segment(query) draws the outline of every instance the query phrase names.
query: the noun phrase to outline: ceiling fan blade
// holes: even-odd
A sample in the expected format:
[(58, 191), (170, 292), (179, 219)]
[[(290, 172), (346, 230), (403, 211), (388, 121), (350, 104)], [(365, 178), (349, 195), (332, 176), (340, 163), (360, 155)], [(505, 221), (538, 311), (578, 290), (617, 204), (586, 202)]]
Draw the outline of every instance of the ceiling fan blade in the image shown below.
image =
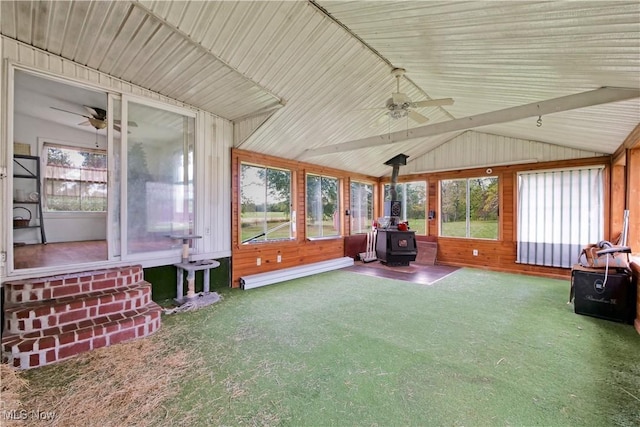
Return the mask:
[(420, 124), (423, 124), (430, 120), (429, 119), (423, 115), (413, 110), (409, 110), (408, 115), (412, 120)]
[(66, 110), (60, 108), (54, 107), (49, 107), (52, 109), (68, 113), (84, 117), (88, 119), (90, 117), (83, 114)]
[(442, 99), (425, 100), (416, 102), (415, 101), (414, 105), (417, 109), (418, 108), (437, 106), (444, 106), (453, 105), (455, 101), (451, 98), (444, 98)]
[(96, 107), (92, 107), (84, 105), (82, 106), (90, 113), (93, 118), (104, 121), (106, 118), (106, 110)]

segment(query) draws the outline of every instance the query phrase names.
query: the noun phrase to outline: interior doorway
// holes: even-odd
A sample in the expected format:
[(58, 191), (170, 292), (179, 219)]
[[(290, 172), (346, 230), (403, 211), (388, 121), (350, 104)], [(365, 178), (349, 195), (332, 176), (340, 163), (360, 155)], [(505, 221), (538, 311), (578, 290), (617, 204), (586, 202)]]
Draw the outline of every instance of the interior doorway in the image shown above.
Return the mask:
[(109, 259), (107, 249), (109, 196), (108, 179), (109, 148), (107, 134), (110, 123), (107, 113), (108, 93), (16, 69), (14, 75), (13, 136), (14, 145), (13, 174), (10, 189), (13, 201), (13, 270), (102, 261)]

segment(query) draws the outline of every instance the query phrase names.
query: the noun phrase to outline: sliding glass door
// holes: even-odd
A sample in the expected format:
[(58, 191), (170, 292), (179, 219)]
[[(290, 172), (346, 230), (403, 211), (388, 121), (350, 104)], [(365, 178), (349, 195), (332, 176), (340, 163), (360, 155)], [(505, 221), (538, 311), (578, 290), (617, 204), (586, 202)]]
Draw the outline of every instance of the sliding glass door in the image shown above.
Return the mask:
[(122, 216), (123, 220), (122, 239), (125, 256), (160, 251), (174, 251), (181, 246), (181, 241), (170, 236), (192, 234), (194, 221), (193, 181), (194, 171), (195, 115), (186, 110), (170, 109), (154, 104), (123, 97), (122, 116), (129, 119), (121, 124), (121, 132), (124, 142), (121, 156), (126, 160), (123, 169), (124, 190), (122, 205)]

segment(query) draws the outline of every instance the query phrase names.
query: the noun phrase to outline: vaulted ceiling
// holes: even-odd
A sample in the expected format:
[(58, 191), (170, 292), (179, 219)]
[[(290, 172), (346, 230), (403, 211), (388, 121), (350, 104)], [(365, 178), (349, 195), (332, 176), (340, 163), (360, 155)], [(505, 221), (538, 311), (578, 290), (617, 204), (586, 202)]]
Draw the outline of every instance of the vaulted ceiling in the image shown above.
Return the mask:
[[(123, 1), (119, 2), (0, 1), (0, 31), (4, 35), (234, 121), (238, 127), (236, 147), (377, 176), (390, 173), (383, 162), (401, 152), (410, 156), (410, 161), (429, 154), (468, 129), (507, 138), (542, 142), (565, 148), (612, 154), (640, 121), (640, 4), (636, 1), (569, 2), (483, 1), (472, 2), (434, 1), (375, 2), (363, 1), (342, 2), (320, 0), (312, 2)], [(391, 71), (398, 66), (407, 70), (399, 89), (414, 101), (453, 97), (454, 105), (418, 109), (430, 121), (422, 125), (408, 119), (386, 119), (381, 108), (397, 87)], [(605, 99), (594, 92), (572, 103), (576, 98), (543, 102), (595, 90), (604, 87), (629, 88)], [(426, 132), (419, 129), (451, 121), (456, 126), (444, 125)], [(484, 113), (505, 110), (488, 116), (488, 121), (478, 120)], [(512, 108), (532, 104), (525, 111)], [(547, 107), (535, 114), (539, 105)], [(362, 145), (350, 143), (365, 139)]]

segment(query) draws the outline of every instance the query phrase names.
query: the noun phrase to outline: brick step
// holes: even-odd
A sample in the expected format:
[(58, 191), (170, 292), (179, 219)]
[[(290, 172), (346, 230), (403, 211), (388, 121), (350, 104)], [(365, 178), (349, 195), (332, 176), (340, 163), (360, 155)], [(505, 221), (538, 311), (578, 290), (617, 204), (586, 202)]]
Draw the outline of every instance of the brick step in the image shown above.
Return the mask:
[(106, 290), (135, 284), (143, 280), (143, 271), (141, 266), (123, 267), (83, 272), (64, 275), (14, 281), (10, 281), (3, 283), (4, 290), (5, 304), (13, 304), (47, 300), (77, 295), (83, 295), (88, 293)]
[(114, 289), (109, 289), (90, 293), (85, 295), (64, 297), (54, 300), (39, 301), (20, 304), (7, 304), (5, 310), (5, 331), (12, 334), (28, 333), (43, 329), (58, 327), (83, 320), (91, 319), (102, 316), (144, 307), (151, 301), (151, 285), (144, 280), (134, 285), (124, 286)]
[(5, 333), (2, 338), (2, 357), (4, 362), (20, 369), (27, 369), (37, 367), (64, 360), (87, 351), (138, 338), (146, 337), (159, 329), (161, 320), (161, 309), (155, 302), (151, 302), (147, 305), (137, 309), (67, 324), (61, 327), (48, 328), (43, 330), (24, 334), (9, 334)]

